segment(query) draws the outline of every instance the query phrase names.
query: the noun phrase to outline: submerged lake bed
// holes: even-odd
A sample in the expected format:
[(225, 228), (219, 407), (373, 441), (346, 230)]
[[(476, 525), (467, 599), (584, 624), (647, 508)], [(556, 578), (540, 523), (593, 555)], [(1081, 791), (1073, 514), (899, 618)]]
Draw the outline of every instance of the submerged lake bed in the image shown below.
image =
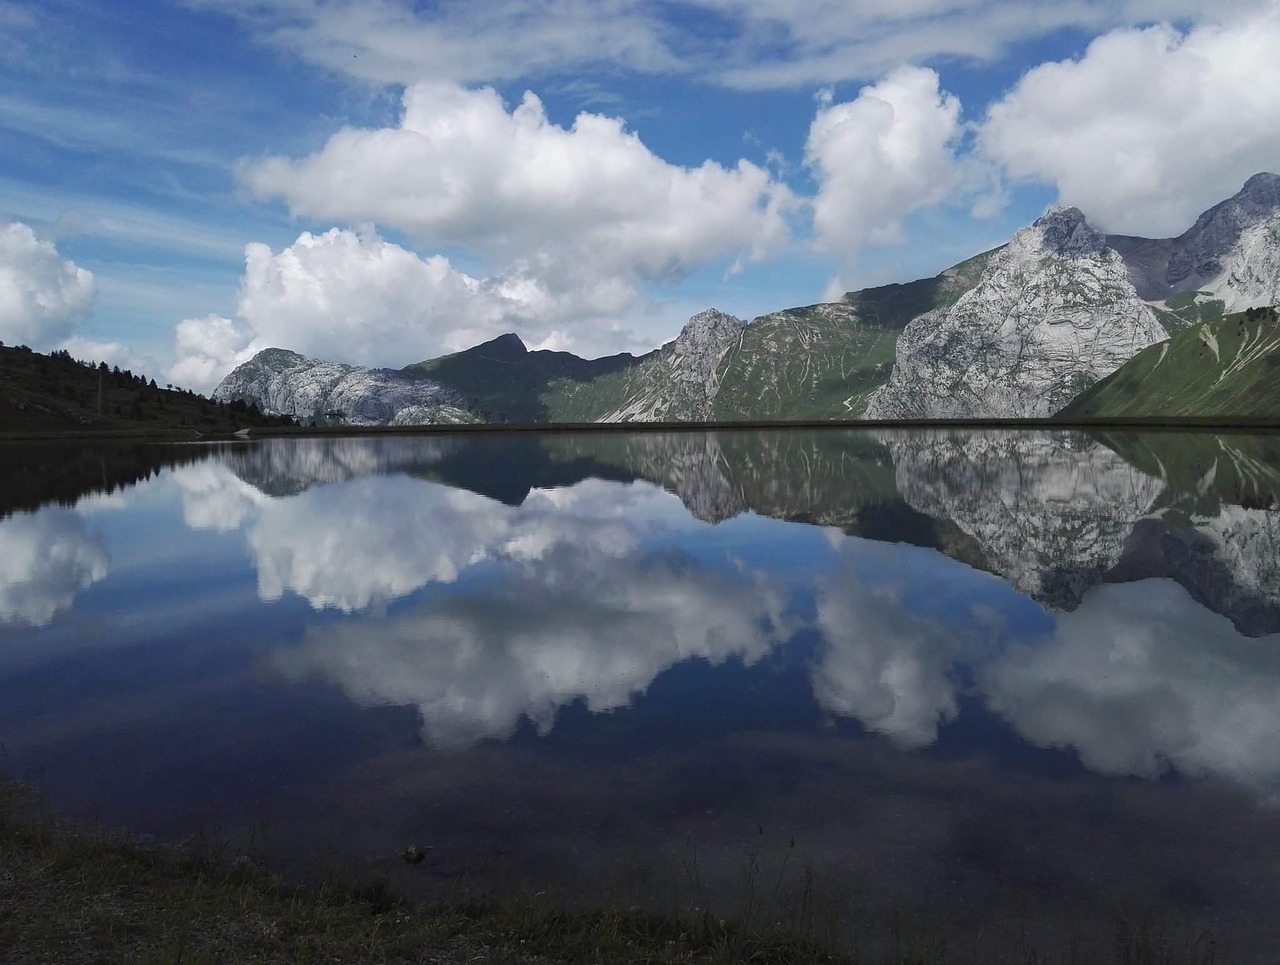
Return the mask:
[[(945, 935), (955, 961), (978, 960), (1019, 940), (1044, 949), (1110, 943), (1120, 920), (1220, 942), (1219, 961), (1272, 962), (1280, 953), (1272, 920), (1280, 885), (1280, 438), (1268, 434), (1102, 433), (927, 429), (473, 435), (276, 439), (204, 446), (8, 447), (0, 537), (0, 737), (5, 772), (40, 786), (56, 812), (171, 839), (213, 832), (300, 875), (331, 868), (385, 877), (407, 893), (430, 899), (503, 891), (546, 892), (573, 906), (613, 902), (674, 909), (804, 904), (844, 939), (875, 941), (899, 918), (921, 935)], [(409, 844), (433, 849), (419, 867), (399, 859)]]

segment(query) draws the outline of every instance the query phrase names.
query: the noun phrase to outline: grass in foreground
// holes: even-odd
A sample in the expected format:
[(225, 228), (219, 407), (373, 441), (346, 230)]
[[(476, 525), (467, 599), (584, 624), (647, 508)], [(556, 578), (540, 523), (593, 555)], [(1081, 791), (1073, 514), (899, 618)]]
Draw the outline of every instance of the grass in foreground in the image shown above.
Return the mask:
[[(289, 885), (245, 857), (230, 865), (208, 852), (151, 846), (125, 835), (63, 823), (39, 814), (26, 785), (0, 782), (0, 959), (9, 965), (139, 962), (158, 965), (297, 962), (545, 965), (564, 962), (587, 962), (601, 965), (691, 963), (878, 965), (944, 965), (956, 961), (943, 941), (906, 935), (895, 917), (890, 943), (871, 956), (837, 954), (815, 942), (811, 909), (792, 909), (779, 921), (752, 921), (750, 900), (744, 917), (727, 920), (705, 912), (685, 917), (636, 910), (569, 913), (545, 899), (491, 901), (415, 907), (397, 898), (383, 883), (355, 885), (330, 882), (312, 888)], [(1070, 949), (1048, 954), (1016, 941), (1002, 954), (982, 959), (986, 965), (1226, 965), (1210, 935), (1174, 941), (1154, 930), (1121, 922), (1100, 953)]]
[(547, 902), (497, 903), (474, 902), (417, 909), (399, 900), (383, 885), (294, 887), (242, 858), (231, 866), (197, 854), (146, 846), (131, 838), (32, 816), (29, 791), (19, 784), (0, 785), (0, 960), (10, 963), (142, 962), (147, 963), (373, 962), (494, 963), (594, 962), (615, 963), (842, 962), (788, 929), (748, 937), (720, 918), (688, 923), (666, 915), (631, 912), (566, 913)]

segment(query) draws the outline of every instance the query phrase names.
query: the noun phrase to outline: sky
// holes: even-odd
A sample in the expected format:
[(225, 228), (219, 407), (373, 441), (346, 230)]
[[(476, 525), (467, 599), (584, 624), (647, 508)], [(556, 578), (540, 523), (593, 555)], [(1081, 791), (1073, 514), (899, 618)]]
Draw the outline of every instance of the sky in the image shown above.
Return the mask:
[(0, 0), (0, 341), (117, 364), (204, 393), (253, 352), (276, 345), (337, 362), (398, 367), (514, 331), (530, 346), (590, 355), (647, 351), (675, 337), (688, 316), (710, 305), (743, 318), (830, 299), (860, 287), (929, 276), (1004, 241), (1055, 203), (1076, 205), (1102, 231), (1173, 237), (1256, 172), (1280, 168), (1280, 2), (1161, 0), (487, 0)]

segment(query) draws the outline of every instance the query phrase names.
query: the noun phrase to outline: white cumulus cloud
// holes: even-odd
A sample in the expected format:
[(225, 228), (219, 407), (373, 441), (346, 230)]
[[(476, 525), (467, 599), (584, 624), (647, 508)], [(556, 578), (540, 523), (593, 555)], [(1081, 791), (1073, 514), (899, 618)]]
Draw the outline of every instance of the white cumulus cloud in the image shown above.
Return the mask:
[(894, 70), (875, 85), (864, 87), (852, 102), (822, 104), (812, 122), (804, 152), (818, 182), (818, 191), (813, 203), (816, 244), (849, 265), (863, 245), (900, 241), (902, 218), (912, 210), (946, 200), (960, 182), (955, 143), (961, 132), (959, 99), (939, 89), (939, 76), (930, 69), (906, 66)]
[(760, 255), (787, 237), (786, 212), (793, 202), (790, 192), (764, 169), (743, 159), (729, 169), (710, 160), (696, 167), (674, 166), (653, 153), (621, 119), (583, 112), (568, 129), (550, 123), (540, 100), (529, 91), (511, 111), (491, 88), (469, 89), (446, 83), (423, 83), (406, 89), (399, 126), (375, 130), (345, 128), (332, 136), (321, 152), (299, 160), (273, 156), (244, 166), (242, 180), (260, 198), (282, 198), (296, 215), (355, 224), (371, 222), (405, 231), (433, 247), (462, 245), (501, 260), (503, 277), (533, 279), (554, 297), (594, 290), (609, 283), (672, 278), (729, 257)]
[[(376, 130), (342, 129), (316, 154), (300, 159), (270, 157), (243, 164), (239, 175), (254, 195), (285, 200), (294, 215), (355, 226), (302, 235), (280, 252), (258, 243), (248, 245), (236, 318), (187, 319), (175, 331), (177, 361), (169, 376), (179, 383), (208, 390), (232, 367), (263, 347), (281, 346), (320, 358), (370, 365), (393, 365), (458, 350), (511, 330), (533, 345), (566, 348), (588, 355), (653, 346), (629, 328), (644, 312), (642, 284), (678, 279), (706, 266), (760, 257), (786, 240), (794, 197), (768, 171), (745, 160), (730, 168), (709, 161), (693, 168), (673, 165), (654, 154), (617, 118), (583, 112), (568, 129), (552, 124), (532, 92), (510, 111), (494, 90), (426, 82), (406, 89), (399, 126)], [(423, 255), (381, 238), (372, 225), (406, 232), (427, 249), (462, 248), (485, 267), (481, 278), (460, 269), (440, 253)]]
[(1044, 64), (1029, 70), (1006, 97), (991, 107), (980, 131), (980, 149), (1016, 177), (1056, 185), (1062, 202), (1080, 207), (1094, 223), (1108, 231), (1155, 237), (1178, 235), (1205, 209), (1236, 192), (1251, 174), (1280, 167), (1280, 57), (1280, 8), (1271, 3), (1261, 11), (1228, 24), (1203, 24), (1183, 34), (1168, 26), (1116, 30), (1095, 40), (1080, 59)]
[(24, 343), (38, 349), (46, 349), (72, 334), (77, 320), (89, 314), (92, 308), (96, 287), (92, 273), (61, 257), (52, 242), (40, 240), (29, 226), (20, 222), (12, 222), (0, 229), (0, 339), (8, 343)]

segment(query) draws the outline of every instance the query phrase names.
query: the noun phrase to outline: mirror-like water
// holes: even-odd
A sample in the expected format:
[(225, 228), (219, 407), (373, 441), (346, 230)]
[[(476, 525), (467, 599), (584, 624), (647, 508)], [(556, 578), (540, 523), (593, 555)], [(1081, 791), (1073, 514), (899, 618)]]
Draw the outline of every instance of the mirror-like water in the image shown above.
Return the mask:
[[(42, 785), (59, 811), (174, 838), (212, 829), (236, 841), (251, 833), (287, 868), (358, 867), (427, 897), (500, 889), (550, 890), (568, 901), (734, 902), (749, 867), (783, 901), (805, 886), (847, 930), (897, 914), (948, 935), (963, 957), (1018, 929), (1050, 944), (1107, 933), (1118, 915), (1215, 932), (1240, 962), (1280, 958), (1271, 918), (1280, 894), (1280, 440), (1266, 435), (747, 431), (720, 433), (393, 437), (263, 441), (216, 448), (6, 448), (0, 478), (0, 724), (4, 770)], [(411, 842), (433, 846), (430, 862), (412, 869), (396, 857)]]

